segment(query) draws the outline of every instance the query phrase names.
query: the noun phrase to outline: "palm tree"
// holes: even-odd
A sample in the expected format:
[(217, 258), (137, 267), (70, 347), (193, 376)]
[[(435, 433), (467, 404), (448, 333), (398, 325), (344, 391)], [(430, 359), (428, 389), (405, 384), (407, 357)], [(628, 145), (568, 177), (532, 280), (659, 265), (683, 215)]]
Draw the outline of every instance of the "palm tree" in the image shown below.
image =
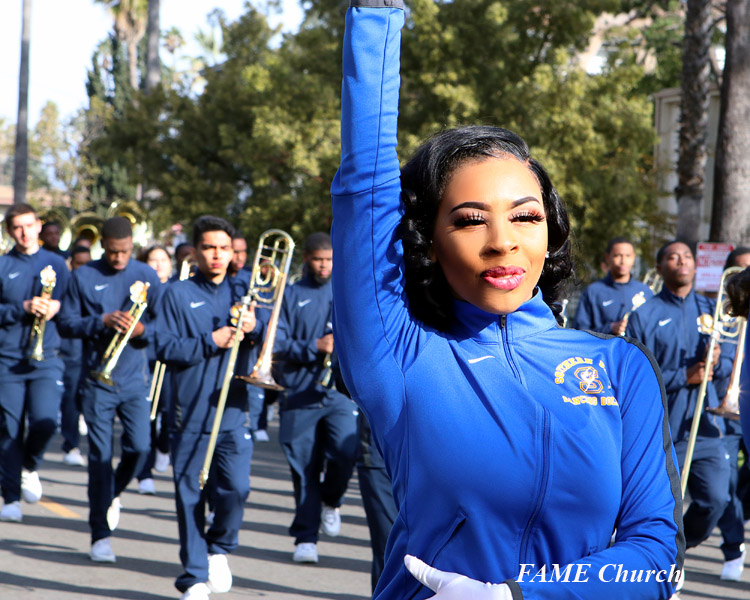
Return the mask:
[(699, 241), (704, 184), (704, 173), (706, 161), (706, 145), (708, 117), (708, 101), (710, 66), (711, 18), (711, 0), (687, 0), (687, 6), (683, 47), (682, 87), (679, 144), (679, 155), (677, 169), (679, 182), (675, 191), (678, 207), (677, 237), (693, 244)]
[(161, 81), (161, 64), (159, 58), (160, 24), (159, 14), (160, 10), (160, 4), (159, 0), (148, 0), (147, 54), (146, 90), (151, 90), (159, 85)]
[(720, 114), (714, 173), (713, 205), (710, 240), (715, 241), (740, 243), (750, 241), (750, 161), (750, 137), (747, 129), (750, 122), (750, 71), (747, 67), (747, 58), (750, 54), (750, 0), (727, 0), (726, 9), (727, 28), (726, 35), (726, 58), (722, 77)]
[(30, 24), (32, 0), (23, 0), (22, 17), (22, 37), (19, 82), (19, 96), (16, 133), (14, 164), (14, 203), (24, 203), (26, 198), (28, 170), (28, 104), (29, 70)]
[(114, 29), (119, 39), (127, 46), (129, 79), (132, 89), (139, 89), (137, 48), (138, 42), (145, 36), (148, 20), (149, 0), (94, 0), (100, 4), (106, 6), (114, 20)]

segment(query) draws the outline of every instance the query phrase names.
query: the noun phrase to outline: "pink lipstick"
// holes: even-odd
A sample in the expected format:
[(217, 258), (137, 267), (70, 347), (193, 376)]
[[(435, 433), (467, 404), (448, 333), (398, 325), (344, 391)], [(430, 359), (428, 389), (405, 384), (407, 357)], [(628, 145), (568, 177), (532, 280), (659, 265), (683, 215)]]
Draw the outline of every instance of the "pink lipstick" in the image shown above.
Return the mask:
[(516, 266), (505, 266), (503, 267), (494, 267), (483, 272), (481, 276), (488, 284), (497, 289), (506, 290), (512, 290), (517, 288), (522, 282), (525, 274), (525, 270)]

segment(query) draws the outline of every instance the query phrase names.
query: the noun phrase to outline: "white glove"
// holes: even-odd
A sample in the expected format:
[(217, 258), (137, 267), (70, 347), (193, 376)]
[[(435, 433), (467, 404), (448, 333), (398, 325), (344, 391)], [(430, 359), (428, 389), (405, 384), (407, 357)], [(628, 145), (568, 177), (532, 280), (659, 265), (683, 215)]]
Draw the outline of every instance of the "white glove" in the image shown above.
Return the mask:
[(407, 554), (404, 558), (405, 566), (416, 579), (436, 593), (430, 600), (512, 600), (512, 594), (510, 588), (505, 584), (498, 584), (482, 583), (460, 574), (440, 571), (429, 566), (419, 559)]

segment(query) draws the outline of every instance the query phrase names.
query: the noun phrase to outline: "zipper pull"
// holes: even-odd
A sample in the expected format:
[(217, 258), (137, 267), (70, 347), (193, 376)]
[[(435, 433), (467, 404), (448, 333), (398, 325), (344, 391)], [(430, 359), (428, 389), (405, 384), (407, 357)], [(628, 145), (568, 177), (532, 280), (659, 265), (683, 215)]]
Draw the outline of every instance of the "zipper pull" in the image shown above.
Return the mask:
[(504, 315), (500, 315), (500, 327), (504, 329), (505, 328), (506, 328), (507, 315), (503, 314)]

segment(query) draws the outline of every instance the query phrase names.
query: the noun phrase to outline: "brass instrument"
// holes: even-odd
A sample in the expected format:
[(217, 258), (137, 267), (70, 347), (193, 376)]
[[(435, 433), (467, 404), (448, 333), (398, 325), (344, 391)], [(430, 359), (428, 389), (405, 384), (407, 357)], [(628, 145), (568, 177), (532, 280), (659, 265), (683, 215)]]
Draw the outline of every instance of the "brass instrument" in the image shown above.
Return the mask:
[(71, 244), (78, 238), (84, 238), (90, 240), (92, 247), (98, 242), (101, 236), (101, 230), (104, 219), (97, 214), (89, 211), (79, 213), (70, 220), (71, 240)]
[(128, 313), (133, 318), (130, 327), (124, 332), (116, 331), (102, 358), (102, 365), (100, 371), (91, 371), (91, 376), (103, 383), (107, 385), (113, 386), (114, 382), (111, 377), (113, 371), (136, 326), (147, 306), (147, 293), (151, 283), (139, 281), (135, 281), (130, 288), (130, 299), (132, 303)]
[(60, 207), (49, 207), (40, 210), (36, 213), (43, 224), (50, 222), (57, 223), (60, 229), (60, 235), (59, 248), (65, 248), (72, 249), (72, 231), (70, 225), (70, 219), (66, 208)]
[(189, 257), (183, 260), (180, 265), (179, 270), (179, 280), (182, 281), (187, 279), (193, 275), (193, 268), (196, 264), (194, 260)]
[[(47, 316), (35, 316), (32, 326), (29, 345), (30, 351), (28, 356), (29, 360), (38, 361), (44, 361), (43, 339), (46, 327)], [(40, 277), (42, 288), (40, 297), (47, 299), (51, 298), (56, 282), (56, 273), (51, 265), (47, 265), (40, 273)]]
[[(328, 388), (330, 385), (333, 372), (332, 363), (332, 352), (327, 352), (324, 357), (323, 362), (323, 369), (320, 380), (318, 382), (321, 387)], [(326, 331), (325, 336), (332, 332), (332, 324), (329, 320), (326, 325)]]
[(566, 313), (567, 307), (569, 303), (569, 298), (563, 298), (560, 303), (561, 308), (560, 312), (560, 316), (562, 320), (562, 327), (565, 328), (567, 327), (568, 317)]
[(741, 317), (737, 317), (740, 322), (739, 327), (739, 333), (737, 339), (737, 348), (729, 381), (728, 389), (720, 406), (706, 408), (707, 412), (728, 419), (736, 421), (740, 420), (739, 404), (740, 382), (742, 368), (744, 357), (745, 344), (747, 325), (747, 319)]
[[(294, 241), (286, 232), (272, 228), (261, 235), (256, 254), (247, 295), (243, 297), (241, 305), (234, 307), (233, 314), (236, 318), (236, 328), (217, 406), (204, 462), (200, 475), (200, 488), (203, 489), (208, 480), (212, 460), (230, 385), (234, 375), (234, 369), (239, 347), (241, 327), (244, 317), (253, 302), (264, 307), (272, 305), (272, 312), (261, 355), (250, 376), (238, 376), (239, 379), (260, 387), (280, 390), (284, 388), (275, 383), (271, 375), (271, 358), (284, 290), (294, 248)], [(260, 293), (271, 294), (269, 298)]]
[(270, 229), (261, 235), (255, 257), (251, 276), (249, 295), (253, 296), (259, 308), (271, 308), (272, 312), (270, 317), (264, 342), (258, 359), (250, 375), (238, 377), (241, 379), (258, 387), (275, 390), (283, 390), (282, 386), (275, 382), (271, 373), (273, 349), (283, 297), (295, 245), (291, 236), (282, 230)]
[[(642, 291), (633, 296), (631, 300), (631, 309), (624, 314), (622, 318), (626, 323), (632, 313), (645, 303), (647, 300), (645, 297), (645, 293)], [(625, 336), (625, 331), (619, 334), (621, 336)]]
[(649, 287), (654, 295), (657, 295), (661, 290), (663, 286), (663, 280), (661, 276), (658, 272), (656, 268), (650, 268), (645, 274), (642, 281)]
[(686, 452), (681, 483), (683, 499), (686, 492), (691, 463), (706, 394), (708, 386), (709, 377), (712, 371), (715, 351), (718, 343), (723, 340), (737, 338), (740, 333), (740, 326), (739, 319), (731, 317), (727, 312), (725, 292), (725, 284), (728, 277), (743, 270), (741, 267), (730, 267), (723, 272), (721, 279), (713, 317), (706, 315), (701, 315), (698, 319), (698, 328), (701, 333), (711, 335), (706, 355), (704, 372), (695, 406)]
[(199, 485), (202, 491), (208, 480), (212, 460), (223, 414), (231, 383), (234, 376), (234, 370), (241, 340), (242, 324), (246, 313), (251, 309), (252, 297), (248, 294), (242, 298), (242, 304), (232, 307), (232, 324), (236, 327), (233, 337), (228, 361), (224, 374), (223, 382), (216, 408), (215, 415), (203, 466), (200, 473)]

